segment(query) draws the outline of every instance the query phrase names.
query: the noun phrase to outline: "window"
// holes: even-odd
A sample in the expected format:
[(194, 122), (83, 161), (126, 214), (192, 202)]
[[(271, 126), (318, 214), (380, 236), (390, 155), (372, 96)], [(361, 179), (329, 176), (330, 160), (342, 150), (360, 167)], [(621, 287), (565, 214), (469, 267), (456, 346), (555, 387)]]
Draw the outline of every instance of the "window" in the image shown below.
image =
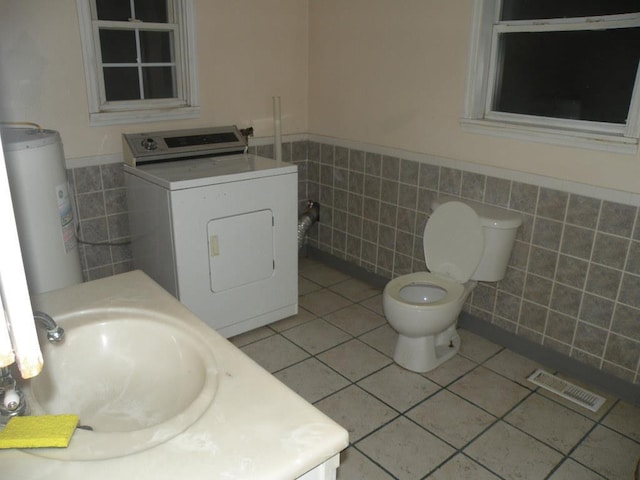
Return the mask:
[(192, 0), (77, 0), (86, 75), (91, 125), (102, 125), (154, 121), (195, 117), (199, 116), (195, 42), (195, 26)]
[(638, 69), (640, 57), (640, 6), (636, 0), (475, 0), (475, 6), (463, 126), (470, 131), (629, 153), (636, 153), (640, 132), (640, 83)]

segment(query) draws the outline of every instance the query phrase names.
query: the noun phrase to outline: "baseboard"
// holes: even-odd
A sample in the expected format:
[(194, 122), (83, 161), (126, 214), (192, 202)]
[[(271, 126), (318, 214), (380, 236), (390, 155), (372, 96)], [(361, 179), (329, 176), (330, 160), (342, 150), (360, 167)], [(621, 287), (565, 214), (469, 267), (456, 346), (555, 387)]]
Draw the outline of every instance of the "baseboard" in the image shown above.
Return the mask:
[(327, 265), (355, 278), (378, 288), (383, 288), (390, 279), (376, 274), (354, 264), (311, 246), (306, 245), (303, 250), (306, 256)]
[(466, 312), (462, 312), (458, 322), (459, 326), (495, 343), (508, 348), (512, 351), (539, 363), (551, 370), (560, 372), (640, 407), (640, 385), (636, 385), (616, 377), (608, 373), (578, 361), (549, 348), (495, 326)]

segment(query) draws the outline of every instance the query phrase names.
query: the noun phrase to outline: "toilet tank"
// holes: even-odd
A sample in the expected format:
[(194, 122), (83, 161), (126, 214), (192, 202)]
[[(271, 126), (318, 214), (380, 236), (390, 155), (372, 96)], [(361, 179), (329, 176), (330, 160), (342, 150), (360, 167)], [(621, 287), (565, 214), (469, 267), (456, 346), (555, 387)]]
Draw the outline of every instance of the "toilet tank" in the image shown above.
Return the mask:
[(440, 205), (449, 201), (458, 201), (465, 204), (474, 209), (482, 224), (485, 244), (483, 253), (480, 263), (471, 278), (473, 280), (493, 282), (500, 280), (504, 277), (513, 247), (518, 227), (522, 224), (522, 217), (519, 213), (495, 206), (475, 202), (454, 197), (442, 196), (434, 200), (432, 204), (433, 209)]

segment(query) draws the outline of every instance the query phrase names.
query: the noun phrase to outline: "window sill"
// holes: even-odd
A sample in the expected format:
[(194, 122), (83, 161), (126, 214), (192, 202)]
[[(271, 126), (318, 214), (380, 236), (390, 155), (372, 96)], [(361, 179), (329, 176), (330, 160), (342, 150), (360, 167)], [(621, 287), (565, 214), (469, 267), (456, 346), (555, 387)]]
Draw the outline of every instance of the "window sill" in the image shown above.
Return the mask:
[(474, 119), (462, 118), (461, 125), (464, 132), (490, 135), (528, 141), (574, 147), (618, 153), (635, 155), (638, 150), (638, 139), (613, 135), (609, 135), (555, 128), (553, 129), (535, 126), (481, 119)]
[(181, 107), (179, 108), (174, 108), (147, 110), (141, 110), (114, 112), (108, 112), (90, 113), (90, 126), (104, 126), (122, 124), (142, 123), (162, 121), (198, 118), (200, 115), (200, 107)]

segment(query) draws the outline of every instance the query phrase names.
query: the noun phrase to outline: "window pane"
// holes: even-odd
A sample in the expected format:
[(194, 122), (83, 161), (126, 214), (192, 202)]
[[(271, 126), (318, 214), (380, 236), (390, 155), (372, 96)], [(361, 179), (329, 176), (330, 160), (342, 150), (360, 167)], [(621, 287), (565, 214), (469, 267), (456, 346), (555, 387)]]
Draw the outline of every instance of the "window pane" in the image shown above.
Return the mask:
[(128, 21), (132, 16), (129, 0), (96, 0), (97, 19), (100, 20), (123, 21)]
[(640, 8), (638, 0), (503, 0), (501, 20), (520, 20), (593, 16), (620, 14), (639, 12)]
[(137, 63), (135, 32), (131, 30), (122, 30), (100, 29), (100, 43), (103, 63)]
[(172, 32), (146, 31), (140, 31), (140, 40), (142, 61), (143, 63), (162, 62), (168, 63), (173, 61), (171, 45), (172, 45)]
[(134, 100), (138, 100), (141, 98), (139, 86), (138, 69), (134, 67), (104, 67), (104, 78), (106, 98), (107, 101)]
[(502, 62), (500, 67), (501, 77), (497, 78), (498, 87), (495, 96), (493, 109), (504, 112), (624, 124), (626, 120), (640, 55), (640, 28), (591, 31), (516, 33), (501, 34), (500, 45)]
[(135, 0), (135, 4), (136, 18), (145, 22), (168, 23), (168, 13), (166, 0)]
[(175, 90), (175, 82), (174, 67), (143, 67), (143, 86), (145, 94), (144, 95), (145, 99), (174, 98), (178, 96)]

